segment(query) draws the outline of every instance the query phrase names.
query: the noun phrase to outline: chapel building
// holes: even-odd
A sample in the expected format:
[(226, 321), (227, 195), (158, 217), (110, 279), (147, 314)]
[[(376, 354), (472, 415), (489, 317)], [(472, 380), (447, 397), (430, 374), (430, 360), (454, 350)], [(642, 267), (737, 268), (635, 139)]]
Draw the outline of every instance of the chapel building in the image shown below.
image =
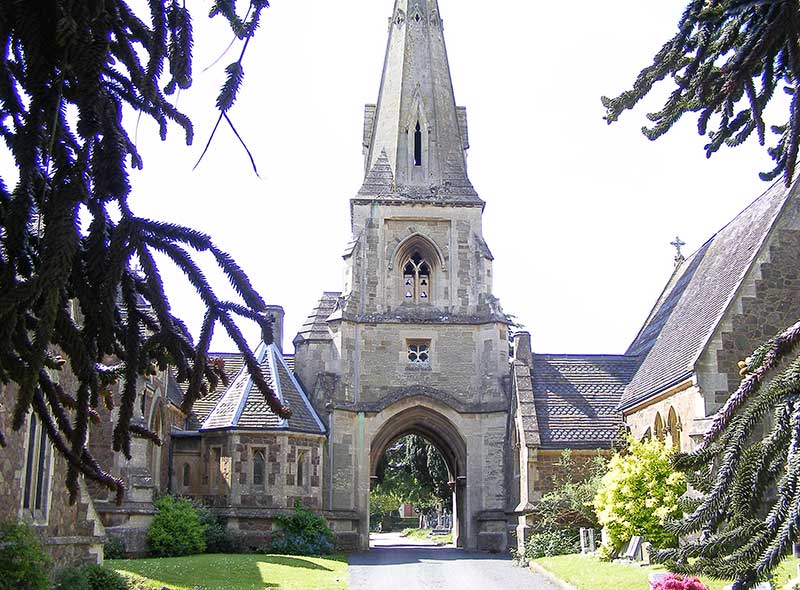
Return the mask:
[[(493, 256), (481, 229), (485, 206), (467, 173), (468, 127), (466, 109), (456, 104), (437, 0), (395, 0), (377, 102), (366, 106), (363, 133), (364, 169), (350, 201), (352, 239), (344, 251), (345, 282), (336, 291), (325, 291), (293, 341), (294, 355), (284, 351), (284, 320), (281, 306), (271, 306), (275, 342), (256, 347), (261, 373), (293, 415), (286, 420), (275, 415), (260, 396), (239, 354), (219, 353), (230, 382), (197, 402), (189, 416), (180, 411), (183, 390), (170, 369), (140, 381), (134, 421), (162, 436), (164, 446), (136, 437), (130, 461), (110, 450), (116, 412), (100, 409), (103, 419), (89, 441), (94, 455), (128, 486), (125, 502), (118, 507), (104, 488), (82, 482), (78, 505), (67, 506), (64, 490), (65, 461), (53, 452), (35, 417), (16, 433), (7, 428), (14, 397), (13, 385), (0, 388), (0, 422), (8, 436), (8, 449), (0, 450), (0, 520), (20, 518), (32, 522), (60, 563), (101, 560), (104, 539), (121, 538), (129, 555), (143, 555), (156, 497), (164, 492), (185, 496), (212, 507), (243, 546), (258, 549), (270, 546), (276, 519), (301, 503), (327, 518), (342, 550), (363, 550), (369, 547), (369, 494), (381, 456), (398, 437), (417, 433), (436, 445), (447, 465), (454, 502), (454, 539), (458, 546), (473, 550), (504, 551), (525, 541), (535, 503), (551, 488), (557, 463), (566, 449), (581, 463), (610, 452), (622, 434), (659, 437), (686, 451), (693, 448), (739, 381), (737, 362), (800, 315), (800, 195), (778, 182), (689, 257), (677, 256), (675, 269), (648, 318), (624, 355), (544, 354), (534, 352), (529, 332), (515, 332), (492, 289)], [(65, 371), (61, 384), (69, 389), (71, 376)]]

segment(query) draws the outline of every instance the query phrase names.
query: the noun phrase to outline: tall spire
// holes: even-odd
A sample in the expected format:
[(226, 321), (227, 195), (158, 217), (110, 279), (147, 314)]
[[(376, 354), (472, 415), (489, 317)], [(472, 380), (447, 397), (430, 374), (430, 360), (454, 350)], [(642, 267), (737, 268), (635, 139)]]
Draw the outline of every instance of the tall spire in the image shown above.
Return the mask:
[(358, 195), (370, 197), (388, 197), (421, 200), (481, 202), (467, 176), (466, 163), (467, 135), (466, 110), (456, 106), (437, 0), (395, 0), (394, 13), (389, 22), (389, 36), (380, 90), (377, 105), (367, 105), (364, 130), (365, 166), (365, 183)]

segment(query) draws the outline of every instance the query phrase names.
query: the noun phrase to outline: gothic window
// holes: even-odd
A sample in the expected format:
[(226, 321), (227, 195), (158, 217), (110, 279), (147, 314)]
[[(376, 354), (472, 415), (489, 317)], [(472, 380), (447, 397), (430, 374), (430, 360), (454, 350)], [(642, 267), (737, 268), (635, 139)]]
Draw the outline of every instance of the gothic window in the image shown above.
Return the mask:
[(23, 496), (23, 508), (31, 513), (34, 518), (46, 518), (47, 501), (49, 489), (49, 466), (51, 455), (51, 448), (47, 438), (45, 429), (35, 415), (31, 415), (29, 424)]
[(422, 145), (423, 141), (422, 129), (419, 122), (417, 122), (414, 134), (414, 166), (417, 167), (422, 166), (422, 153), (423, 149)]
[(407, 262), (404, 267), (403, 274), (404, 297), (406, 302), (415, 303), (426, 303), (430, 302), (431, 270), (430, 264), (421, 256), (419, 252), (415, 251)]
[(191, 478), (190, 467), (187, 462), (183, 467), (183, 472), (182, 483), (184, 488), (189, 488), (191, 485)]
[(264, 451), (259, 449), (253, 452), (253, 485), (264, 485), (265, 479), (265, 468), (266, 464)]
[(654, 426), (654, 434), (658, 440), (663, 442), (665, 438), (665, 434), (663, 420), (659, 412), (656, 415)]
[(673, 447), (680, 450), (680, 435), (681, 425), (674, 408), (670, 408), (668, 416), (668, 421), (667, 425)]
[(409, 362), (413, 365), (428, 365), (430, 361), (430, 340), (413, 340), (408, 342), (407, 349), (407, 357)]
[(209, 475), (209, 486), (211, 493), (218, 492), (220, 487), (222, 477), (221, 476), (221, 447), (213, 447), (210, 454)]
[(297, 467), (297, 474), (296, 483), (298, 487), (306, 488), (309, 481), (307, 461), (308, 454), (306, 450), (298, 452)]

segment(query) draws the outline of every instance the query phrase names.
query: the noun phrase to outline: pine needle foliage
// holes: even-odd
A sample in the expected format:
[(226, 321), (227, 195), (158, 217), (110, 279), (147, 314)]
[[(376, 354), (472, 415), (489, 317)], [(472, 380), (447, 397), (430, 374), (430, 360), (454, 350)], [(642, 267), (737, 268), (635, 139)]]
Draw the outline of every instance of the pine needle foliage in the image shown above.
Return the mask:
[[(129, 207), (129, 166), (140, 169), (144, 163), (124, 123), (131, 111), (156, 120), (163, 140), (171, 123), (179, 127), (190, 144), (193, 136), (191, 121), (168, 101), (168, 96), (192, 84), (192, 21), (190, 12), (180, 0), (147, 0), (145, 14), (137, 14), (126, 0), (0, 1), (0, 135), (14, 158), (20, 176), (13, 189), (0, 177), (0, 381), (18, 386), (10, 428), (19, 431), (31, 410), (39, 417), (54, 448), (68, 460), (67, 484), (72, 502), (77, 496), (79, 475), (104, 484), (122, 498), (125, 486), (101, 467), (85, 445), (92, 423), (99, 420), (98, 404), (113, 405), (112, 388), (120, 382), (119, 412), (113, 431), (113, 449), (130, 458), (131, 436), (144, 436), (160, 444), (157, 436), (132, 421), (138, 378), (169, 366), (189, 385), (182, 407), (188, 412), (194, 401), (225, 378), (220, 365), (207, 357), (214, 326), (221, 324), (239, 348), (259, 390), (274, 411), (284, 417), (290, 414), (264, 380), (255, 359), (234, 320), (237, 316), (259, 323), (269, 343), (272, 329), (263, 302), (240, 267), (205, 234), (186, 227), (153, 221), (135, 215)], [(208, 309), (196, 344), (182, 321), (172, 312), (155, 258), (158, 253), (179, 266)], [(239, 18), (235, 0), (213, 0), (211, 14), (225, 19), (245, 47), (257, 28), (267, 0), (248, 0), (246, 18)], [(191, 254), (210, 252), (242, 302), (219, 299)], [(220, 95), (219, 108), (230, 109), (242, 80), (242, 53)], [(58, 383), (66, 364), (78, 383), (70, 392)]]
[(781, 561), (791, 553), (800, 536), (800, 357), (798, 353), (800, 326), (799, 322), (757, 349), (752, 356), (740, 363), (743, 381), (715, 417), (708, 434), (700, 446), (692, 453), (676, 455), (674, 466), (684, 472), (696, 493), (683, 502), (683, 518), (669, 524), (669, 529), (684, 539), (680, 548), (662, 551), (656, 558), (678, 573), (735, 579), (734, 590), (745, 590), (769, 578)]
[(777, 92), (785, 92), (789, 98), (789, 107), (784, 120), (768, 126), (777, 139), (767, 151), (776, 164), (772, 170), (761, 174), (762, 179), (771, 180), (782, 175), (788, 187), (794, 176), (800, 142), (800, 0), (691, 0), (678, 24), (678, 32), (655, 56), (654, 63), (639, 74), (632, 89), (614, 98), (603, 97), (602, 101), (607, 110), (606, 121), (615, 122), (625, 110), (634, 108), (652, 89), (655, 84), (670, 76), (676, 86), (661, 110), (647, 115), (654, 125), (643, 128), (643, 133), (652, 140), (660, 138), (686, 113), (698, 113), (698, 133), (709, 138), (705, 150), (708, 158), (723, 146), (735, 147), (741, 144), (755, 132), (761, 145), (765, 145), (767, 132), (766, 108)]

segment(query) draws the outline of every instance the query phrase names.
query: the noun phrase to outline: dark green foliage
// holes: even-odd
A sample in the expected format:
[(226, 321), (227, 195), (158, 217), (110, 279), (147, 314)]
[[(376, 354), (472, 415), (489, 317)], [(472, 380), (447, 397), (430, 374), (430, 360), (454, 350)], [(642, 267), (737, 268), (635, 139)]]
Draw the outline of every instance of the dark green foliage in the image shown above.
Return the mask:
[(194, 507), (198, 515), (200, 524), (204, 527), (205, 553), (235, 553), (237, 548), (236, 544), (228, 533), (224, 522), (218, 517), (206, 506), (195, 502)]
[(317, 516), (297, 501), (293, 514), (289, 516), (280, 516), (275, 520), (282, 530), (274, 536), (271, 549), (271, 553), (293, 555), (327, 555), (333, 551), (333, 535), (324, 518)]
[(129, 590), (129, 585), (126, 579), (116, 572), (100, 565), (86, 565), (78, 568), (66, 568), (57, 573), (55, 590)]
[(108, 568), (98, 565), (88, 565), (83, 568), (85, 572), (89, 583), (89, 590), (128, 590), (128, 582), (118, 573)]
[(593, 501), (608, 466), (608, 460), (599, 455), (593, 458), (586, 465), (578, 465), (570, 451), (564, 451), (560, 458), (554, 480), (552, 491), (546, 493), (536, 504), (531, 519), (533, 529), (537, 532), (569, 531), (571, 535), (577, 536), (580, 527), (600, 529), (594, 508)]
[(205, 537), (205, 528), (201, 521), (198, 513), (189, 500), (175, 498), (171, 496), (164, 496), (155, 503), (157, 512), (148, 532), (148, 544), (150, 551), (154, 556), (163, 557), (175, 557), (202, 553), (206, 550)]
[(49, 590), (49, 570), (51, 563), (50, 558), (43, 550), (39, 539), (30, 527), (24, 523), (7, 522), (0, 524), (0, 590)]
[(83, 568), (70, 567), (60, 570), (55, 577), (55, 590), (90, 590), (88, 575)]
[(783, 174), (787, 187), (794, 176), (800, 139), (800, 51), (800, 0), (691, 0), (678, 25), (678, 32), (656, 55), (653, 64), (640, 73), (632, 89), (615, 98), (603, 98), (609, 123), (616, 121), (624, 110), (631, 109), (648, 94), (656, 83), (671, 76), (676, 87), (661, 110), (648, 116), (654, 125), (642, 130), (648, 138), (655, 139), (663, 135), (686, 113), (698, 113), (698, 132), (703, 135), (708, 134), (709, 141), (705, 148), (708, 157), (724, 145), (736, 147), (755, 132), (761, 144), (765, 144), (768, 125), (764, 112), (776, 93), (788, 94), (789, 106), (784, 119), (769, 127), (776, 138), (768, 152), (775, 162), (774, 170), (761, 176), (767, 181)]
[(104, 545), (104, 559), (122, 559), (126, 558), (126, 552), (124, 543), (121, 538), (113, 537), (108, 540)]
[(378, 463), (376, 473), (381, 495), (395, 497), (399, 502), (409, 502), (422, 511), (431, 510), (438, 506), (450, 508), (452, 503), (452, 492), (449, 485), (450, 478), (446, 463), (437, 449), (425, 439), (417, 435), (410, 435), (400, 439), (388, 449)]
[[(183, 405), (188, 412), (195, 400), (224, 379), (223, 368), (206, 354), (216, 323), (221, 324), (235, 342), (268, 405), (281, 416), (290, 415), (264, 379), (234, 319), (237, 315), (258, 323), (270, 343), (271, 326), (265, 314), (265, 304), (236, 263), (199, 231), (138, 217), (129, 207), (129, 167), (142, 168), (143, 161), (128, 133), (136, 118), (124, 119), (130, 109), (157, 121), (163, 139), (171, 121), (183, 130), (189, 144), (193, 135), (191, 121), (167, 101), (166, 95), (192, 85), (192, 16), (178, 0), (150, 0), (147, 21), (140, 20), (127, 1), (81, 2), (54, 0), (47, 2), (0, 2), (0, 134), (16, 162), (20, 178), (13, 189), (0, 177), (0, 382), (19, 385), (11, 425), (19, 431), (31, 409), (39, 416), (54, 447), (68, 462), (67, 487), (74, 503), (80, 474), (108, 486), (121, 502), (124, 485), (95, 460), (85, 444), (92, 422), (99, 420), (98, 404), (120, 404), (113, 433), (113, 448), (130, 458), (130, 435), (144, 436), (160, 444), (157, 435), (131, 422), (138, 378), (170, 365), (189, 386)], [(156, 254), (169, 258), (182, 270), (208, 309), (196, 343), (170, 307), (155, 260)], [(244, 47), (220, 96), (219, 106), (228, 112), (241, 85), (243, 52), (258, 25), (266, 0), (249, 0), (246, 18), (237, 17), (237, 0), (217, 0), (211, 12), (225, 17)], [(218, 299), (193, 257), (198, 252), (210, 252), (243, 303)], [(67, 364), (79, 383), (73, 392), (64, 390), (52, 375)], [(119, 401), (111, 394), (116, 383), (121, 383)]]
[(800, 530), (800, 360), (797, 356), (800, 328), (798, 323), (756, 350), (751, 357), (741, 363), (744, 379), (717, 415), (705, 440), (694, 453), (678, 455), (674, 461), (676, 467), (686, 473), (691, 485), (703, 496), (684, 501), (684, 518), (670, 525), (670, 529), (685, 539), (680, 548), (661, 552), (655, 557), (680, 573), (736, 579), (734, 590), (752, 588), (756, 582), (767, 580), (783, 558), (791, 554)]
[(553, 530), (535, 533), (530, 536), (525, 545), (525, 560), (530, 560), (542, 557), (547, 557), (577, 553), (580, 549), (580, 541), (578, 532), (573, 530)]

